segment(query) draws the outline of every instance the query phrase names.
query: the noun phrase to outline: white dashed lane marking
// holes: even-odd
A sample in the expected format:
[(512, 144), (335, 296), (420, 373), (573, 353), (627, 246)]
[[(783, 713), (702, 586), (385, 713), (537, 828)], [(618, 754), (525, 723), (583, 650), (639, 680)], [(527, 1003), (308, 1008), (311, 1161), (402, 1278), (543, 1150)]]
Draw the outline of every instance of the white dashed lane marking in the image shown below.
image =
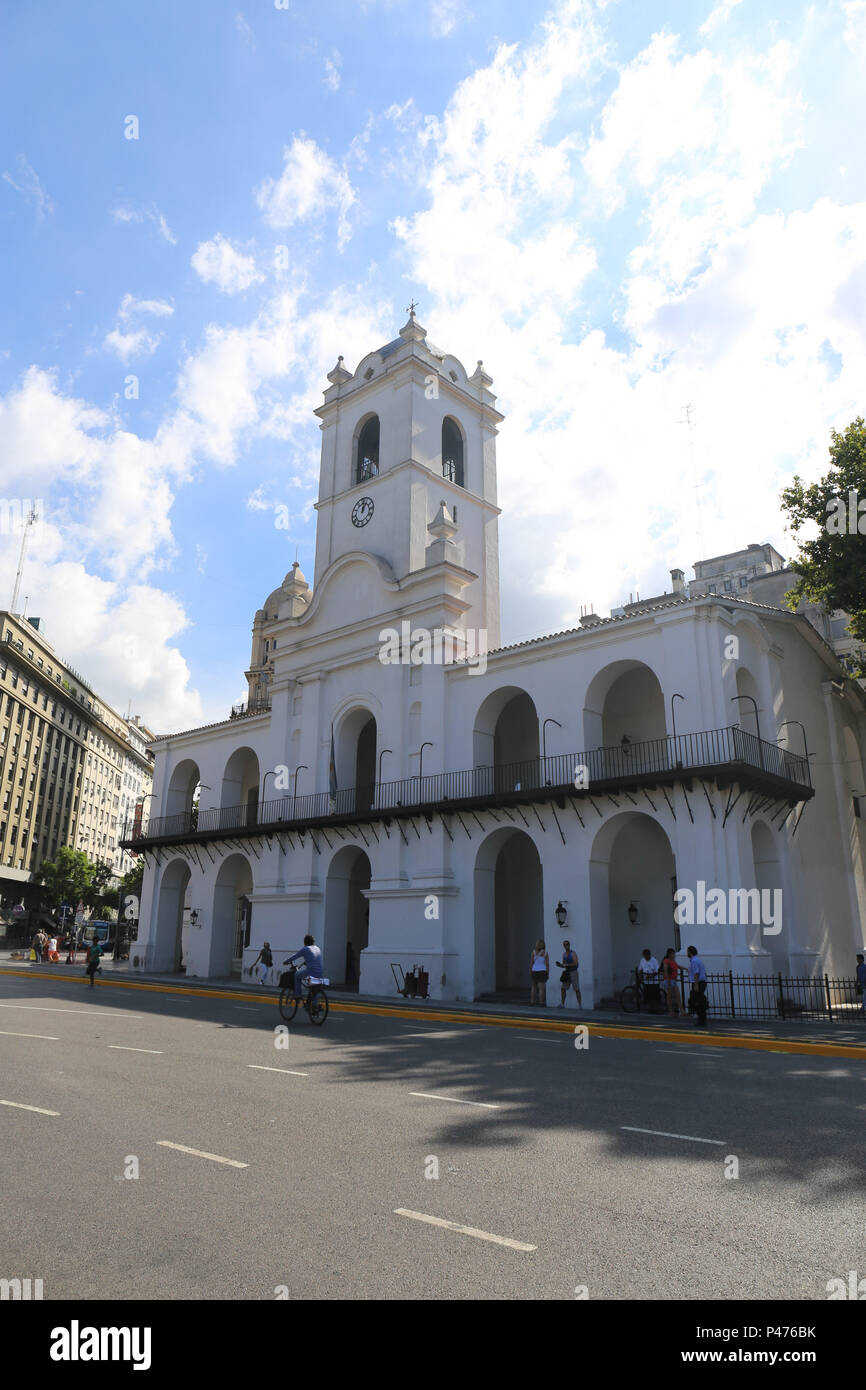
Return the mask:
[(520, 1251), (525, 1252), (532, 1252), (536, 1250), (536, 1246), (498, 1235), (465, 1225), (429, 1215), (405, 1209), (395, 1209), (395, 1214), (436, 1226), (441, 1228)]
[(497, 1104), (485, 1103), (466, 1100), (428, 1093), (411, 1092), (410, 1094), (415, 1097), (432, 1099), (436, 1100), (473, 1106), (481, 1108), (485, 1108), (496, 1109), (501, 1107)]
[(0, 1030), (0, 1036), (12, 1036), (37, 1039), (57, 1041), (61, 1039), (48, 1035), (36, 1035), (27, 1033), (13, 1032), (5, 1030)]
[(0, 1105), (19, 1109), (50, 1116), (59, 1116), (60, 1112), (55, 1111), (6, 1100), (0, 1100)]
[(255, 1064), (247, 1064), (249, 1069), (256, 1069), (285, 1074), (305, 1077), (310, 1074), (283, 1068), (273, 1067)]
[(675, 1133), (656, 1131), (649, 1129), (627, 1126), (621, 1126), (621, 1130), (651, 1135), (659, 1137), (666, 1137), (693, 1142), (698, 1142), (720, 1146), (724, 1146), (724, 1141), (717, 1140), (684, 1135)]
[(199, 1150), (170, 1141), (156, 1141), (158, 1146), (163, 1146), (187, 1154), (237, 1168), (248, 1168), (247, 1163)]

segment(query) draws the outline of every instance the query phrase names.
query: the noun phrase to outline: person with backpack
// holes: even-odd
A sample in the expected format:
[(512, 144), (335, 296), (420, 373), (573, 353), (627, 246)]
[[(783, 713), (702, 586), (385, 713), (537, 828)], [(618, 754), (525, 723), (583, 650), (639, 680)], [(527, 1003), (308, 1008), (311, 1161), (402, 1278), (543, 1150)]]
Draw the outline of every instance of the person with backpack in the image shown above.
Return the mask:
[(90, 978), (90, 987), (94, 988), (94, 980), (96, 972), (100, 969), (100, 964), (102, 953), (101, 947), (95, 934), (89, 946), (86, 972)]

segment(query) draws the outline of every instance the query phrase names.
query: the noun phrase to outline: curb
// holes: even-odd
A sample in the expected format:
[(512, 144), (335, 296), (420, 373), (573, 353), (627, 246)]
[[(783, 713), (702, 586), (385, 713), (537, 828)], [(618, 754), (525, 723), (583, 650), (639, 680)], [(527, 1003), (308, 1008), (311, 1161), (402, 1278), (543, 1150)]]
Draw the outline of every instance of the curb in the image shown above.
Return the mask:
[[(664, 1041), (694, 1045), (808, 1055), (816, 1055), (866, 1060), (866, 1044), (843, 1044), (803, 1041), (786, 1038), (760, 1038), (744, 1034), (665, 1030), (587, 1022), (583, 1020), (571, 1021), (440, 1008), (413, 1008), (397, 1005), (344, 1001), (331, 995), (329, 1001), (332, 1010), (339, 1012), (451, 1022), (468, 1025), (574, 1034), (583, 1027), (589, 1035), (656, 1042)], [(95, 980), (97, 988), (114, 987), (157, 993), (276, 1003), (277, 995), (208, 986), (177, 985), (115, 979)], [(53, 973), (40, 978), (83, 984), (81, 975), (69, 976)], [(20, 968), (0, 968), (0, 975), (20, 976)]]

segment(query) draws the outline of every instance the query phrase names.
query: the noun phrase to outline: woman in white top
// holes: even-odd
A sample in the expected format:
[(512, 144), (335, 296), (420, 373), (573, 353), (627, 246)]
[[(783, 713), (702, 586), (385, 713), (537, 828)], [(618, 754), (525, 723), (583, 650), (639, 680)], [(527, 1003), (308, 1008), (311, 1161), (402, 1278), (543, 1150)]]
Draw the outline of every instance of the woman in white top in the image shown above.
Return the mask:
[(546, 1007), (546, 984), (549, 977), (549, 957), (543, 940), (539, 938), (531, 955), (530, 967), (531, 981), (531, 995), (530, 1002), (533, 1006), (537, 1002), (539, 1006)]

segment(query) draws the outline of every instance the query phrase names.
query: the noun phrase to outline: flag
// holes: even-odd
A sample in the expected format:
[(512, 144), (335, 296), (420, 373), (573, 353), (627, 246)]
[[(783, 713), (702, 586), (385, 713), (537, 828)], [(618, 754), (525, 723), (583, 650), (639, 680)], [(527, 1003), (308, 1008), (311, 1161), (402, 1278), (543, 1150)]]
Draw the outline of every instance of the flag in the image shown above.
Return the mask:
[(331, 732), (330, 759), (329, 766), (329, 794), (332, 800), (336, 798), (337, 790), (337, 783), (333, 727), (332, 725)]

